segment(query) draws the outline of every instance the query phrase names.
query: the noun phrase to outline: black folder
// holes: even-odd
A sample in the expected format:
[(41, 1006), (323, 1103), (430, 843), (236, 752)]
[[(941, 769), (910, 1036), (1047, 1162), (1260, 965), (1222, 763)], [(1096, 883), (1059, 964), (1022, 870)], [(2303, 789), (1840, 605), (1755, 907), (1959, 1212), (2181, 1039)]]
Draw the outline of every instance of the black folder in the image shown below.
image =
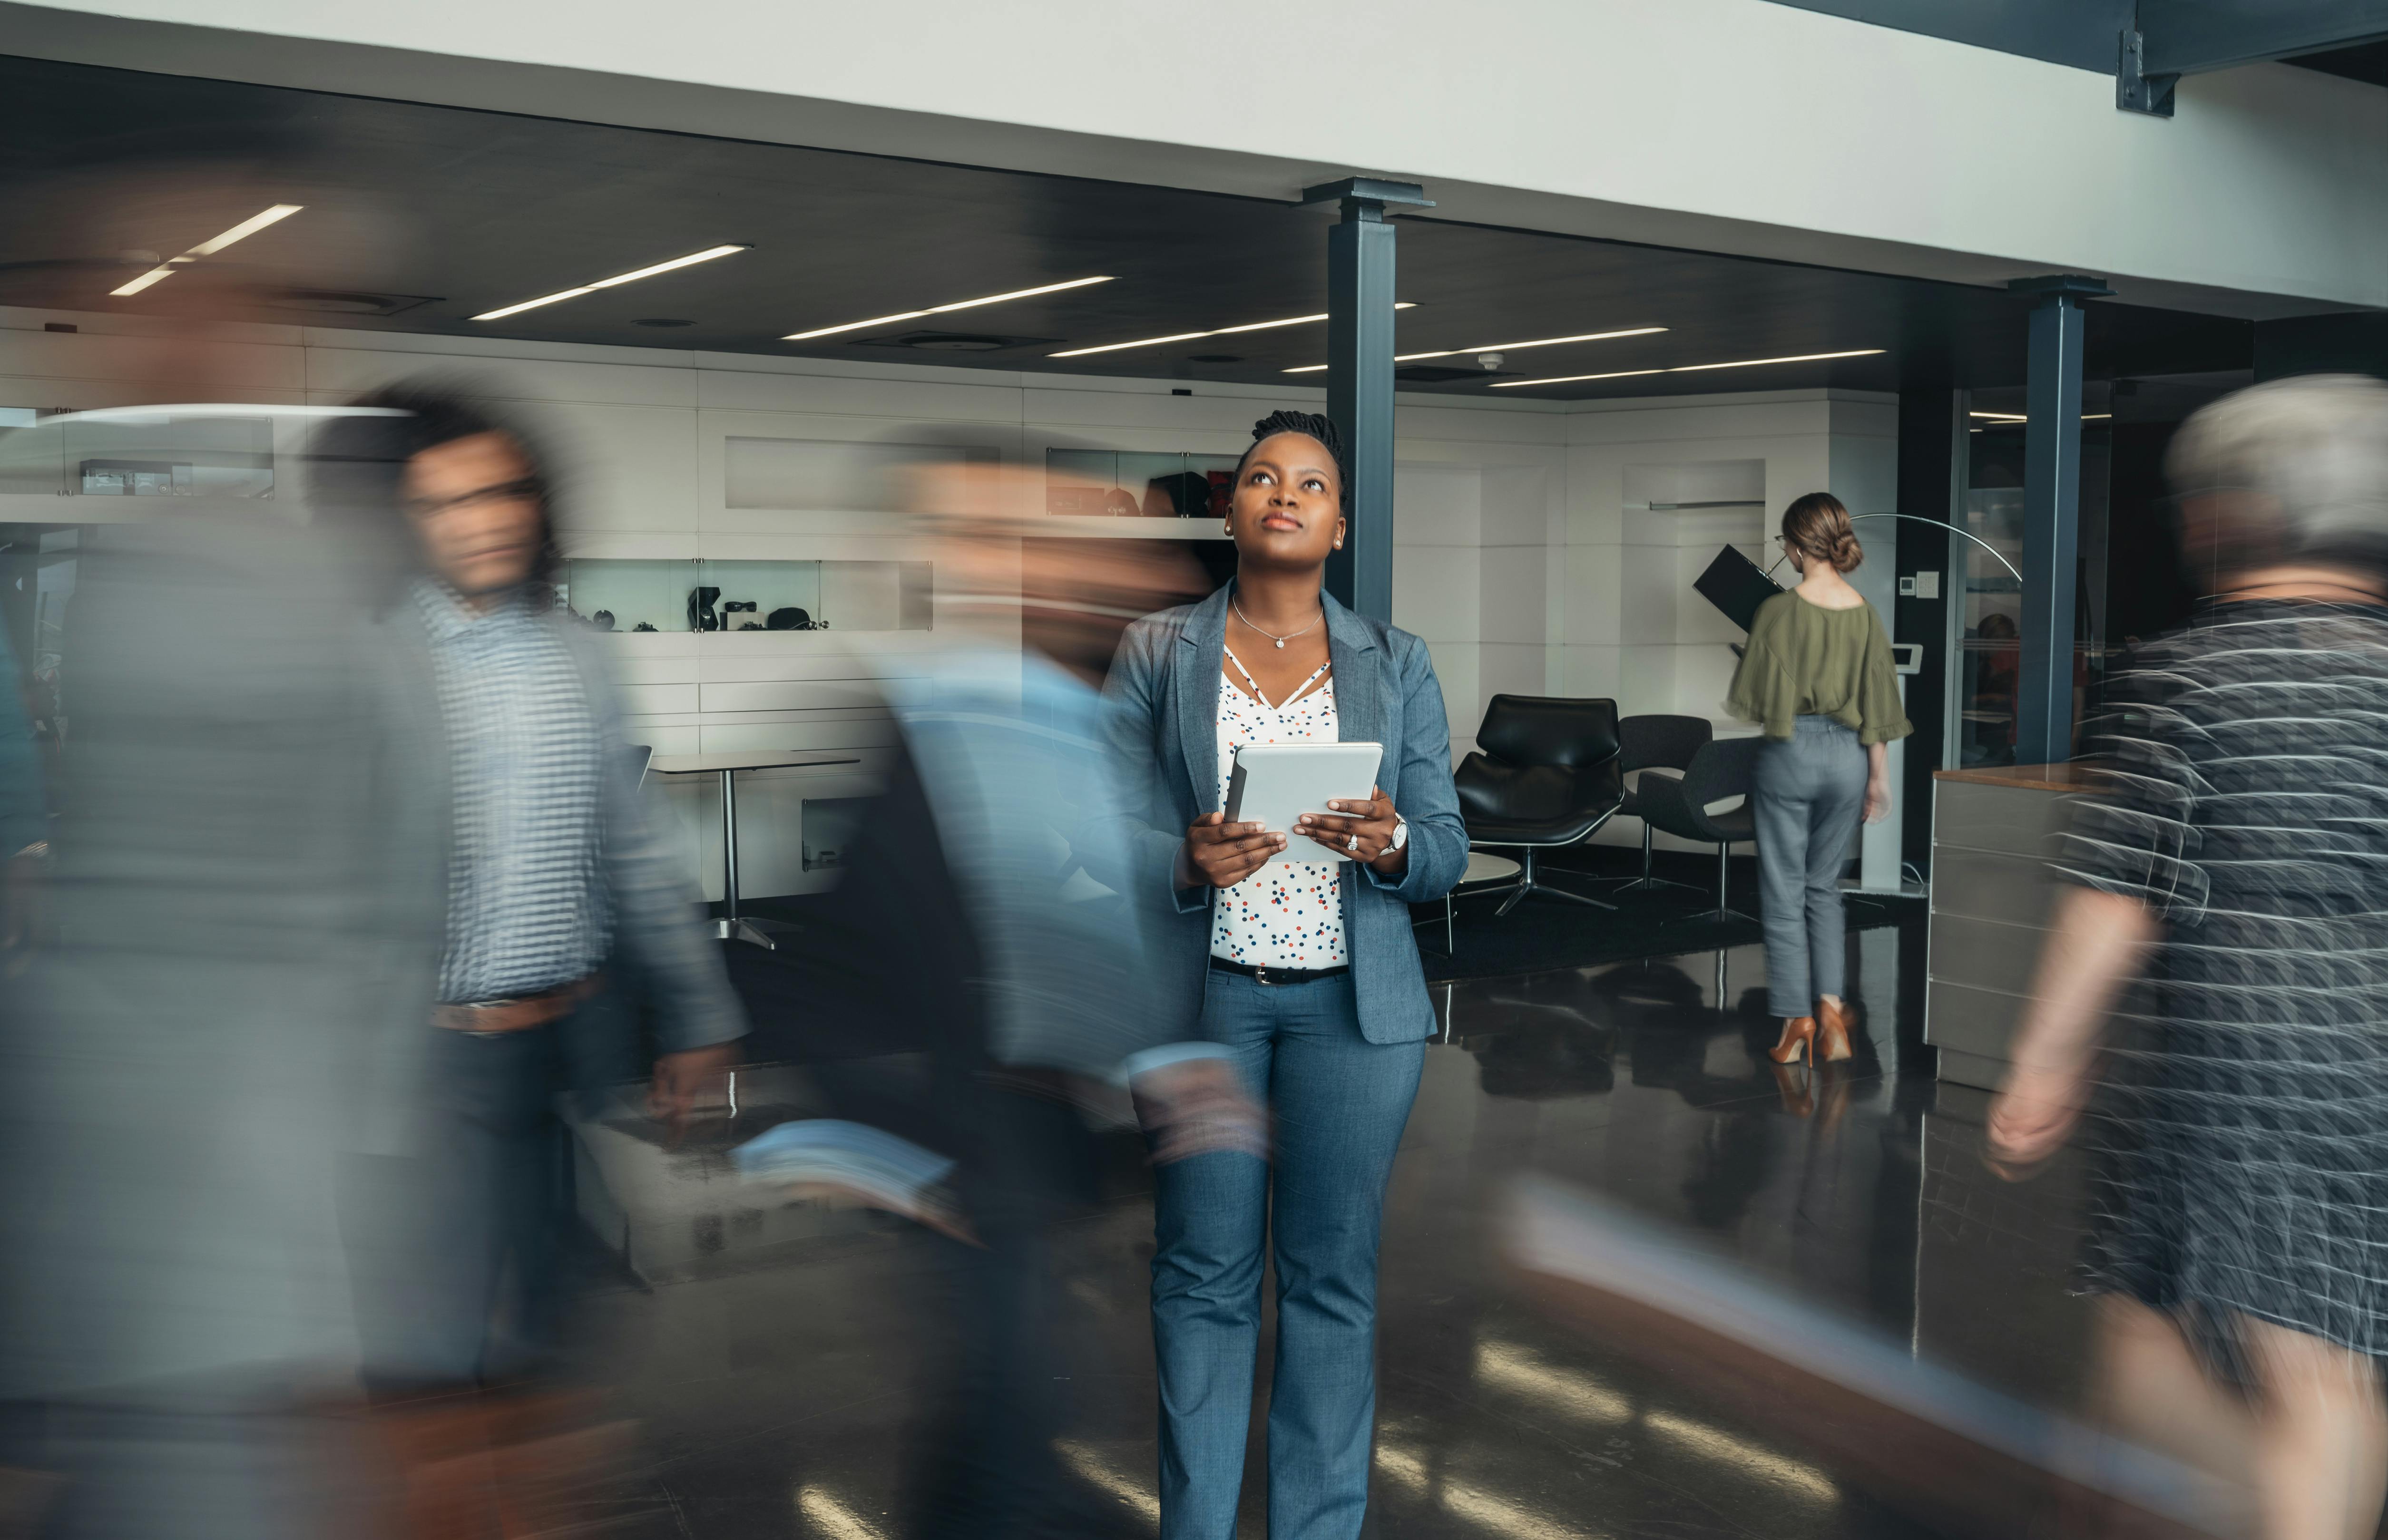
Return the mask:
[(1759, 606), (1767, 600), (1785, 591), (1738, 549), (1727, 545), (1692, 586), (1746, 632), (1750, 629)]

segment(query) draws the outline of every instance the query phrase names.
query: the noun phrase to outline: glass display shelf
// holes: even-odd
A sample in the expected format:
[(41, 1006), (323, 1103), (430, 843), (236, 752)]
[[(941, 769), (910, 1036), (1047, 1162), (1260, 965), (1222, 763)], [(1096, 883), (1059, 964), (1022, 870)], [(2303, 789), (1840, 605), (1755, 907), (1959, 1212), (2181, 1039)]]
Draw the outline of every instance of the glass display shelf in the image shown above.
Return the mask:
[(600, 630), (613, 632), (893, 631), (932, 629), (934, 610), (932, 562), (873, 561), (847, 562), (569, 559), (557, 587), (558, 600), (570, 612)]

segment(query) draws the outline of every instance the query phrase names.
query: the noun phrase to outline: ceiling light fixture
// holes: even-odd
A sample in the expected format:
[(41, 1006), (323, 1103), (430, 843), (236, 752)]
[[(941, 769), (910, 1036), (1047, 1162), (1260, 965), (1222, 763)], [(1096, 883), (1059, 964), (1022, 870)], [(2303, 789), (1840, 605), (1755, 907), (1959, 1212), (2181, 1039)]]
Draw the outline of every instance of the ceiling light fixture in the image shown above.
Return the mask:
[(886, 315), (787, 335), (781, 340), (802, 341), (947, 312), (1069, 290), (1113, 281), (1112, 275), (1098, 275)]
[[(1145, 338), (1132, 341), (1064, 350), (1048, 355), (1053, 358), (1069, 358), (1159, 346), (1169, 343), (1216, 335), (1230, 335), (1324, 322), (1329, 319), (1327, 312)], [(1415, 302), (1397, 302), (1393, 308), (1397, 310), (1416, 308)]]
[(192, 262), (213, 254), (300, 210), (304, 206), (277, 204), (152, 269), (110, 292), (112, 297), (128, 297), (139, 293)]
[[(1644, 335), (1666, 332), (1670, 328), (1653, 325), (1564, 336), (1395, 355), (1393, 362), (1405, 363), (1465, 354), (1500, 353), (1535, 347)], [(1325, 363), (1285, 369), (1282, 372), (1298, 373), (1320, 372), (1329, 368)]]
[(1586, 334), (1402, 355), (1397, 355), (1395, 361), (1402, 362), (1444, 357), (1458, 353), (1505, 352), (1536, 347), (1651, 335), (1666, 332), (1667, 327), (1652, 325)]
[(652, 265), (478, 314), (468, 318), (477, 322), (495, 321), (538, 308), (751, 249), (748, 244), (726, 244)]
[[(2003, 425), (2019, 424), (2028, 422), (2026, 414), (1979, 410), (1972, 410), (1967, 414), (1972, 418), (1989, 422)], [(2112, 416), (2111, 412), (2081, 413), (2081, 421), (2110, 420)]]
[(1887, 350), (1880, 348), (1866, 348), (1811, 354), (1632, 371), (1517, 381), (1495, 381), (1491, 388), (1517, 388), (1667, 372), (1696, 372), (1880, 355)]

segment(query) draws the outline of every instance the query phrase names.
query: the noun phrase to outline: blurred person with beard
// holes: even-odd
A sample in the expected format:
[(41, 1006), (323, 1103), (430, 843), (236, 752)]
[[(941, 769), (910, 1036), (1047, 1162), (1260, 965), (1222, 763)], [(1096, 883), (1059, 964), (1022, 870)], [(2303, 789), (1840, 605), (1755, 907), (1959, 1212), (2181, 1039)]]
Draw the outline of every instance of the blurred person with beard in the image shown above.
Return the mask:
[(2106, 1047), (2111, 1105), (2087, 1125), (2098, 1143), (2086, 1281), (2101, 1297), (2104, 1394), (2134, 1431), (2246, 1480), (2267, 1540), (2354, 1540), (2375, 1533), (2388, 1470), (2380, 1360), (2388, 1351), (2388, 384), (2350, 376), (2307, 376), (2256, 385), (2203, 409), (2183, 424), (2166, 456), (2191, 565), (2210, 579), (2208, 599), (2184, 631), (2142, 647), (2109, 695), (2117, 709), (2092, 738), (2108, 756), (2055, 864), (2064, 891), (1988, 1123), (1988, 1153), (2005, 1173), (2018, 1176), (2059, 1149), (2090, 1104), (2106, 1018), (2122, 987), (2144, 970), (2155, 991), (2147, 1033)]
[[(378, 392), (358, 404), (394, 415), (343, 421), (318, 446), (318, 478), (397, 554), (371, 630), (388, 714), (379, 781), (396, 934), (414, 949), (395, 958), (393, 1010), (412, 1025), (395, 1044), (415, 1095), (407, 1128), (358, 1185), (353, 1220), (362, 1302), (366, 1387), (419, 1487), (438, 1484), (426, 1451), (455, 1440), (455, 1421), (508, 1415), (474, 1393), (549, 1383), (562, 1369), (556, 1257), (562, 1229), (556, 1092), (591, 1090), (637, 1073), (634, 993), (648, 1006), (657, 1044), (652, 1110), (677, 1123), (704, 1082), (726, 1070), (746, 1023), (678, 863), (647, 821), (623, 754), (609, 673), (582, 629), (552, 604), (553, 472), (525, 432), (448, 389), (412, 384)], [(445, 1496), (417, 1490), (416, 1522)]]
[[(1099, 685), (1129, 619), (1199, 585), (1200, 574), (1175, 547), (1159, 542), (1039, 539), (1037, 525), (986, 511), (995, 491), (984, 473), (922, 479), (939, 589), (938, 646), (896, 658), (906, 677), (887, 689), (900, 734), (885, 785), (845, 847), (836, 900), (782, 944), (786, 959), (740, 958), (763, 1043), (781, 1029), (767, 1001), (781, 990), (802, 1031), (848, 1023), (877, 1037), (926, 1049), (931, 1085), (919, 1105), (843, 1105), (844, 1115), (906, 1136), (954, 1161), (947, 1208), (923, 1217), (944, 1231), (941, 1311), (951, 1334), (919, 1448), (909, 1534), (962, 1539), (1099, 1534), (1120, 1521), (1116, 1499), (1080, 1494), (1063, 1471), (1056, 1445), (1071, 1434), (1072, 1337), (1062, 1330), (1067, 1256), (1058, 1227), (1097, 1201), (1099, 1145), (1087, 1123), (1125, 1092), (1163, 1166), (1211, 1150), (1265, 1151), (1264, 1120), (1213, 1046), (1173, 1040), (1171, 1016), (1150, 997), (1147, 918), (1086, 874), (1107, 864), (1080, 814), (1102, 801)], [(839, 1079), (825, 1068), (819, 1077), (836, 1100)]]

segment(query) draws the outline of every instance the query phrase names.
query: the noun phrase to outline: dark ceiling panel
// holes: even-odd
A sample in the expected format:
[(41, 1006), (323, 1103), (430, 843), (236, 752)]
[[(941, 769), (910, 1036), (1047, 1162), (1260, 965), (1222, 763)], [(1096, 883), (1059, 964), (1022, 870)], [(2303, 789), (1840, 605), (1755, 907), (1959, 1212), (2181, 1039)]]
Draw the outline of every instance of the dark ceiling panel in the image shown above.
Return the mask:
[(1775, 0), (1795, 7), (2111, 75), (2115, 66), (2118, 32), (2131, 22), (2136, 0)]
[(2388, 42), (2376, 42), (2301, 56), (2283, 62), (2380, 86), (2388, 86)]
[[(1316, 385), (1321, 377), (1283, 372), (1325, 359), (1323, 324), (1236, 333), (1056, 360), (1050, 353), (1323, 311), (1326, 211), (1271, 202), (0, 57), (0, 304), (87, 309), (225, 314), (378, 330), (1136, 377)], [(1577, 398), (1837, 385), (1871, 389), (2020, 380), (2026, 301), (2001, 291), (1416, 218), (1402, 221), (1400, 350), (1464, 349), (1648, 324), (1669, 328), (1655, 335), (1507, 351), (1500, 381), (1646, 370), (1675, 371), (1543, 386), (1498, 386), (1467, 357), (1428, 360), (1455, 375), (1404, 382), (1414, 392)], [(2092, 372), (2165, 373), (2247, 368), (2251, 335), (2244, 322), (2102, 303), (2090, 308)], [(107, 293), (160, 255), (179, 252), (275, 201), (305, 203), (305, 211), (129, 300)], [(473, 314), (725, 242), (754, 250), (483, 324)], [(999, 305), (898, 321), (797, 345), (782, 335), (1097, 274), (1113, 282)], [(1876, 356), (1723, 371), (1682, 366), (1880, 347)], [(916, 332), (991, 338), (985, 350), (911, 349), (898, 340)]]

